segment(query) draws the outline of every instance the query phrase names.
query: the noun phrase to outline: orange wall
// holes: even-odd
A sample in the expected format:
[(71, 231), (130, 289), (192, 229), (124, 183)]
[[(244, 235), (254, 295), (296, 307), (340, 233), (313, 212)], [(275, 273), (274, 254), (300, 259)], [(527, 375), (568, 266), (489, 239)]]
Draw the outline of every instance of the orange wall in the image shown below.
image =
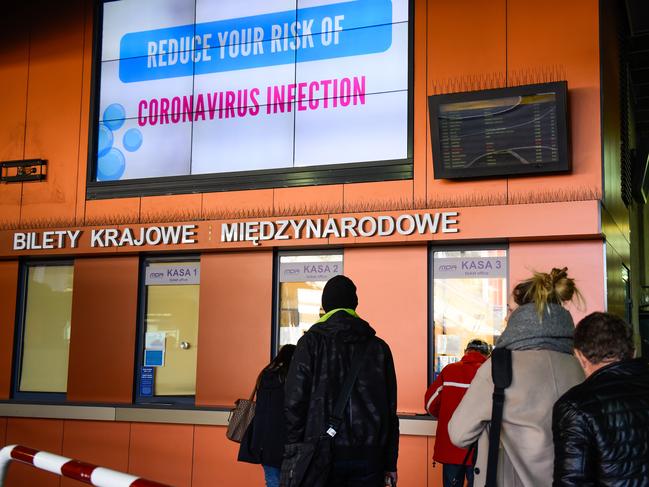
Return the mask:
[(604, 243), (601, 239), (591, 241), (511, 243), (509, 247), (509, 266), (510, 290), (520, 281), (531, 277), (533, 271), (548, 272), (554, 267), (560, 268), (567, 267), (569, 276), (575, 279), (577, 287), (583, 296), (584, 301), (581, 305), (577, 302), (568, 306), (576, 323), (585, 315), (592, 312), (606, 310), (606, 298), (604, 259)]
[(21, 221), (47, 218), (72, 218), (75, 214), (77, 175), (80, 164), (85, 158), (80, 159), (79, 149), (81, 121), (84, 39), (84, 18), (85, 12), (83, 0), (72, 0), (64, 2), (39, 2), (38, 7), (30, 10), (29, 72), (27, 90), (25, 144), (25, 158), (48, 158), (48, 183), (44, 185), (23, 184)]
[(424, 412), (423, 395), (427, 386), (428, 329), (427, 318), (427, 261), (427, 245), (417, 245), (406, 247), (384, 247), (350, 248), (344, 250), (344, 272), (356, 283), (359, 300), (358, 312), (390, 346), (393, 354), (397, 376), (398, 388), (398, 412)]
[[(506, 48), (506, 37), (507, 29), (505, 0), (471, 0), (462, 2), (444, 1), (428, 1), (427, 84), (427, 95), (439, 93), (476, 89), (470, 85), (469, 78), (477, 76), (489, 77), (499, 73), (504, 77), (507, 69)], [(507, 184), (505, 179), (498, 179), (464, 182), (457, 182), (445, 180), (435, 180), (432, 168), (432, 152), (429, 141), (426, 151), (428, 173), (427, 188), (427, 196), (429, 203), (441, 204), (445, 206), (452, 206), (454, 201), (484, 200), (500, 203), (506, 203)], [(426, 134), (430, 141), (429, 128)]]
[[(13, 6), (21, 13), (12, 19), (10, 15), (3, 15), (0, 19), (0, 45), (4, 46), (0, 51), (0, 78), (1, 82), (0, 97), (0, 105), (3, 115), (0, 119), (0, 160), (15, 160), (24, 158), (24, 151), (25, 121), (29, 47), (28, 38), (27, 5)], [(20, 219), (20, 208), (22, 189), (22, 184), (0, 185), (0, 221), (8, 223), (18, 223)]]
[(194, 425), (167, 425), (132, 423), (131, 428), (129, 450), (129, 470), (147, 478), (155, 480), (161, 480), (171, 485), (181, 487), (187, 487), (191, 486)]
[[(427, 89), (429, 94), (542, 82), (552, 79), (565, 79), (568, 83), (573, 172), (568, 175), (498, 179), (464, 182), (434, 180), (432, 172), (428, 172), (428, 201), (451, 206), (455, 200), (506, 204), (537, 199), (566, 198), (569, 194), (583, 192), (601, 193), (600, 94), (598, 39), (598, 0), (578, 0), (567, 2), (560, 0), (470, 0), (461, 2), (428, 1)], [(426, 152), (428, 168), (432, 167), (432, 156), (429, 145)]]
[[(0, 425), (7, 424), (7, 444), (20, 444), (122, 471), (179, 487), (212, 487), (216, 485), (231, 487), (260, 487), (264, 484), (261, 466), (236, 461), (238, 445), (225, 438), (225, 428), (212, 426), (131, 423), (11, 418), (0, 418)], [(430, 467), (434, 440), (426, 437), (402, 436), (400, 441), (399, 484), (408, 487), (441, 487), (440, 467)], [(80, 487), (85, 484), (14, 463), (10, 467), (6, 487), (36, 486), (41, 487)]]
[(273, 254), (270, 250), (260, 252), (205, 254), (201, 255), (201, 278), (199, 310), (199, 327), (197, 368), (196, 405), (232, 405), (237, 398), (248, 397), (254, 386), (257, 375), (270, 359), (270, 338), (272, 307), (272, 280)]
[[(56, 454), (61, 454), (63, 435), (63, 420), (13, 418), (7, 420), (6, 444), (21, 444), (39, 450), (44, 450)], [(21, 464), (13, 464), (9, 470), (5, 483), (9, 486), (24, 487), (28, 486), (49, 487), (59, 487), (60, 479), (50, 473), (34, 469), (33, 467)]]
[(80, 258), (75, 260), (68, 381), (68, 400), (83, 402), (132, 403), (133, 394), (133, 379), (138, 293), (138, 257), (111, 257), (107, 258)]
[(242, 486), (264, 486), (263, 473), (260, 466), (236, 461), (239, 446), (225, 438), (225, 429), (221, 427), (207, 426), (196, 426), (194, 435), (195, 441), (195, 447), (193, 477), (193, 486), (210, 487), (214, 485)]
[[(130, 423), (123, 423), (92, 421), (63, 421), (62, 455), (70, 458), (79, 459), (83, 458), (86, 462), (124, 472), (128, 471), (129, 465), (129, 447), (131, 428)], [(71, 479), (61, 478), (61, 487), (80, 487), (88, 485)]]
[(527, 198), (532, 193), (556, 192), (561, 191), (597, 190), (601, 194), (600, 71), (599, 60), (599, 0), (507, 0), (507, 65), (508, 73), (514, 82), (524, 79), (542, 80), (544, 75), (537, 72), (557, 71), (560, 77), (568, 81), (569, 128), (571, 139), (572, 174), (547, 177), (511, 178), (508, 183), (509, 201)]
[(87, 119), (87, 104), (82, 103), (82, 84), (89, 84), (89, 65), (84, 67), (84, 53), (92, 46), (84, 41), (84, 31), (91, 4), (89, 0), (73, 0), (60, 3), (42, 1), (30, 4), (14, 2), (3, 11), (3, 18), (10, 25), (3, 25), (2, 51), (0, 55), (0, 77), (3, 81), (0, 98), (3, 114), (0, 130), (0, 159), (44, 158), (48, 160), (48, 174), (46, 183), (7, 184), (0, 187), (0, 217), (13, 221), (74, 221), (79, 168), (86, 162), (86, 154), (79, 150), (83, 140), (87, 139), (87, 131), (82, 132), (80, 127), (88, 125), (81, 119)]

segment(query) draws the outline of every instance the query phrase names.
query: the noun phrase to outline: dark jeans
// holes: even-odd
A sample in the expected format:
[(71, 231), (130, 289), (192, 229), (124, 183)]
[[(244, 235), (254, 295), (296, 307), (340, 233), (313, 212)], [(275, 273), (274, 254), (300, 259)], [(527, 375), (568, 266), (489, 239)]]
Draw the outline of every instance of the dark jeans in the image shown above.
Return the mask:
[(280, 483), (280, 477), (281, 469), (276, 467), (266, 465), (262, 465), (263, 467), (265, 477), (266, 487), (279, 487)]
[(332, 487), (384, 487), (384, 479), (385, 473), (382, 469), (378, 470), (376, 465), (371, 462), (363, 460), (336, 460), (333, 464), (332, 472), (328, 484)]
[(473, 487), (473, 479), (474, 477), (473, 466), (457, 464), (443, 464), (443, 483), (444, 487), (462, 487), (464, 483), (465, 476), (469, 487)]

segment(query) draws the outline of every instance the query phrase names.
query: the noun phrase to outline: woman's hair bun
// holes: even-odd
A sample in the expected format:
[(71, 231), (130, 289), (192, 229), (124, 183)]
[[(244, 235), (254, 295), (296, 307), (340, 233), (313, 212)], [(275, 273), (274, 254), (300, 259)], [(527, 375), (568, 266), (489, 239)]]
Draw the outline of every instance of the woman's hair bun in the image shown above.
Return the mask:
[(561, 269), (553, 268), (550, 274), (553, 292), (559, 301), (564, 302), (570, 301), (574, 295), (576, 290), (574, 280), (568, 277), (567, 272), (567, 266)]
[(519, 306), (534, 302), (541, 317), (546, 306), (552, 303), (559, 304), (570, 301), (577, 294), (579, 297), (579, 292), (575, 285), (574, 279), (568, 277), (567, 267), (561, 268), (553, 268), (550, 273), (534, 272), (531, 278), (521, 282), (515, 287), (512, 294), (515, 301)]

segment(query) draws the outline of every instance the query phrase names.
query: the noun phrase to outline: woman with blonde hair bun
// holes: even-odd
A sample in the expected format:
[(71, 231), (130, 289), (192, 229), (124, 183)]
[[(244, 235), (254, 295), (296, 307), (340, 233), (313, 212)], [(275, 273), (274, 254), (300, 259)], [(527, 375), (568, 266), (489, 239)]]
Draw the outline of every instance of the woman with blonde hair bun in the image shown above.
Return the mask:
[[(552, 485), (554, 453), (551, 428), (553, 403), (566, 391), (584, 379), (583, 371), (573, 354), (574, 321), (564, 304), (574, 300), (583, 301), (573, 279), (567, 276), (567, 268), (553, 268), (550, 273), (534, 272), (532, 277), (519, 283), (512, 292), (513, 298), (518, 307), (511, 313), (506, 328), (496, 342), (496, 347), (512, 350), (512, 382), (505, 392), (496, 483), (499, 487), (540, 487)], [(484, 486), (487, 473), (487, 456), (489, 448), (488, 426), (491, 419), (493, 384), (490, 358), (479, 370), (449, 424), (450, 439), (456, 446), (466, 448), (478, 441), (475, 471), (475, 486)]]

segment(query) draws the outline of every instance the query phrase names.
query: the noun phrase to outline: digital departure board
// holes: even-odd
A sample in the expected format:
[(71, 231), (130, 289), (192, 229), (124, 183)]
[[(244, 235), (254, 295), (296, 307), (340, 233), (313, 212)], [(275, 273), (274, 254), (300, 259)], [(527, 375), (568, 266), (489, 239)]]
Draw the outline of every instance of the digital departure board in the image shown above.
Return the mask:
[(548, 83), (479, 91), (429, 96), (429, 106), (435, 179), (449, 179), (565, 172), (570, 170), (567, 124), (567, 82)]

